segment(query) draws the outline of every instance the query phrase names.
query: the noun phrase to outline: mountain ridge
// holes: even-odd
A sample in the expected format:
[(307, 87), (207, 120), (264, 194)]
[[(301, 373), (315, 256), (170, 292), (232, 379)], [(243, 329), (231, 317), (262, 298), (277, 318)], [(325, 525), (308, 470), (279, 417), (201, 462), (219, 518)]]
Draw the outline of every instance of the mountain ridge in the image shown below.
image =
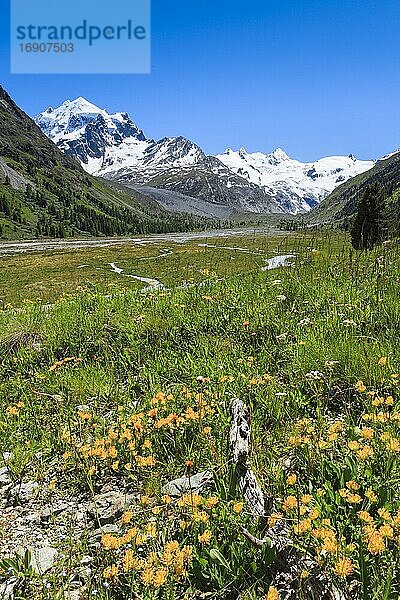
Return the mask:
[[(109, 113), (80, 97), (73, 101), (67, 100), (56, 109), (50, 108), (35, 117), (35, 121), (63, 152), (77, 159), (89, 173), (123, 183), (160, 187), (165, 185), (179, 193), (192, 195), (204, 201), (226, 202), (239, 210), (257, 213), (298, 213), (307, 212), (315, 206), (343, 181), (373, 167), (373, 161), (359, 161), (351, 155), (347, 157), (328, 157), (312, 163), (303, 163), (290, 158), (280, 147), (271, 153), (248, 153), (244, 147), (236, 152), (230, 149), (216, 156), (209, 156), (195, 143), (182, 136), (168, 137), (157, 140), (147, 138), (143, 132), (130, 118), (126, 112)], [(171, 170), (181, 170), (182, 176), (180, 180), (176, 172), (171, 183)]]

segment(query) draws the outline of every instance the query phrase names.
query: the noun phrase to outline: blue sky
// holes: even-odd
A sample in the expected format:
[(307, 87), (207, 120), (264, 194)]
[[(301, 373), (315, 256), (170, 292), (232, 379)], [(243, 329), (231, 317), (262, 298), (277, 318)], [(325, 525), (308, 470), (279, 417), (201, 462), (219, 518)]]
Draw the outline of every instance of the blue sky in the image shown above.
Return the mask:
[(396, 0), (229, 0), (201, 0), (193, 3), (186, 0), (152, 0), (152, 73), (148, 75), (10, 75), (8, 41), (8, 1), (0, 0), (1, 83), (24, 110), (32, 116), (50, 105), (57, 106), (64, 100), (81, 96), (111, 111), (127, 111), (149, 137), (158, 138), (168, 135), (183, 135), (198, 143), (208, 153), (220, 153), (227, 147), (246, 147), (248, 151), (270, 151), (279, 146), (296, 159), (311, 161), (325, 155), (354, 153), (360, 158), (377, 158), (400, 146), (400, 54), (398, 44), (400, 24), (400, 3)]

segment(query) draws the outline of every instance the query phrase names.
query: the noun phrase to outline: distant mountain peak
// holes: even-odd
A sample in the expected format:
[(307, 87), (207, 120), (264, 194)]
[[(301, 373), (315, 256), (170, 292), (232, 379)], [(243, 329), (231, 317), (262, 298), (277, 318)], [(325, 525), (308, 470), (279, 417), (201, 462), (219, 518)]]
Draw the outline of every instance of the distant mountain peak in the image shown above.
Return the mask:
[(290, 158), (282, 148), (279, 147), (267, 156), (273, 160), (279, 162), (285, 161), (287, 160), (291, 160)]

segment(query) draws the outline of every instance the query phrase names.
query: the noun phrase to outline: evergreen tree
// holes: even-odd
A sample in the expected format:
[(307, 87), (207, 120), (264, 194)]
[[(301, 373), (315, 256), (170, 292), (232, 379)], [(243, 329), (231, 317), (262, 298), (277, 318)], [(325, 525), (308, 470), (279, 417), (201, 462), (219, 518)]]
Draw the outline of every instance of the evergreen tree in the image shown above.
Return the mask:
[(385, 195), (382, 187), (378, 184), (372, 184), (366, 188), (364, 193), (359, 203), (357, 212), (350, 230), (351, 240), (352, 244), (355, 249), (368, 250), (372, 249), (376, 244), (382, 242), (385, 236), (386, 230), (384, 222), (384, 217)]

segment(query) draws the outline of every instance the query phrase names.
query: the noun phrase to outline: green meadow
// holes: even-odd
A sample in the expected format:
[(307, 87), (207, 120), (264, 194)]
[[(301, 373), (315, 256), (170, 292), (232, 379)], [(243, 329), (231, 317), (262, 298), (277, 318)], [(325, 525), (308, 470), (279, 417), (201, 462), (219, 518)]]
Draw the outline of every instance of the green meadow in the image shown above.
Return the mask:
[[(258, 234), (248, 235), (108, 247), (36, 252), (0, 257), (0, 398), (1, 402), (0, 449), (14, 486), (27, 481), (37, 482), (43, 502), (75, 497), (83, 502), (95, 498), (108, 485), (129, 492), (133, 498), (112, 531), (104, 530), (94, 544), (89, 531), (54, 541), (59, 557), (47, 575), (33, 572), (28, 560), (0, 558), (0, 581), (17, 578), (17, 598), (118, 600), (128, 598), (144, 600), (207, 599), (274, 600), (285, 597), (274, 568), (275, 552), (268, 542), (268, 529), (282, 522), (299, 554), (309, 553), (346, 599), (394, 600), (400, 597), (400, 408), (399, 399), (400, 263), (398, 241), (391, 241), (367, 253), (353, 252), (345, 235), (325, 231), (306, 234)], [(267, 521), (255, 518), (237, 490), (228, 443), (232, 400), (239, 397), (251, 410), (252, 440), (251, 465), (263, 490), (273, 501)], [(185, 474), (189, 476), (210, 469), (215, 483), (208, 489), (174, 498), (161, 490), (165, 484)], [(83, 558), (90, 556), (90, 570), (77, 595), (70, 578)], [(298, 598), (311, 598), (306, 590), (311, 574), (305, 570), (292, 584)], [(5, 549), (13, 539), (12, 518), (0, 516), (0, 529)], [(269, 258), (293, 254), (287, 265), (265, 271)], [(243, 533), (243, 528), (266, 543), (257, 547)], [(140, 281), (127, 275), (159, 281), (162, 286)]]

